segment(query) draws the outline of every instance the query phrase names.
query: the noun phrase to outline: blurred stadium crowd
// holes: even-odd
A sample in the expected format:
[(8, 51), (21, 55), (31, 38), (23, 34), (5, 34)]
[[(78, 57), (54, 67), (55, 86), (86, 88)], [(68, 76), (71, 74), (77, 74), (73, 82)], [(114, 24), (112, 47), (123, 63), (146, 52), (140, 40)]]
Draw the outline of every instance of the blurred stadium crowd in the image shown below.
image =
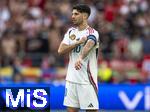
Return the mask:
[(66, 71), (66, 67), (68, 62), (68, 56), (58, 56), (57, 51), (58, 47), (66, 31), (71, 25), (71, 16), (72, 6), (77, 3), (86, 3), (90, 5), (92, 12), (89, 21), (90, 25), (99, 31), (101, 45), (100, 43), (99, 58), (98, 62), (99, 64), (99, 71), (98, 73), (99, 81), (109, 83), (146, 83), (150, 82), (150, 0), (0, 0), (0, 82), (2, 83), (17, 82), (15, 83), (26, 82), (35, 83), (40, 82), (44, 82), (48, 83), (55, 80), (60, 81), (64, 81)]

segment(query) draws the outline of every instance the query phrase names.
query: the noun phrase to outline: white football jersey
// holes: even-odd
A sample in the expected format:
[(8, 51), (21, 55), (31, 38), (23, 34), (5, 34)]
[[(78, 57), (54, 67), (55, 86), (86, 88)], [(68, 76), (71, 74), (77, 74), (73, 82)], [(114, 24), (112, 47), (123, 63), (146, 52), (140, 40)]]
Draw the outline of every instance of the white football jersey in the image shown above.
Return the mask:
[(85, 44), (86, 43), (82, 44), (79, 45), (70, 52), (69, 57), (69, 62), (67, 74), (66, 79), (68, 81), (81, 84), (89, 84), (89, 83), (96, 86), (97, 88), (97, 73), (98, 69), (97, 62), (97, 58), (99, 43), (99, 36), (98, 32), (94, 29), (90, 27), (89, 27), (84, 30), (80, 31), (76, 28), (75, 28), (71, 27), (73, 28), (68, 29), (67, 33), (66, 33), (62, 42), (68, 45), (70, 45), (78, 41), (83, 37), (87, 36), (89, 38), (87, 39), (92, 39), (95, 43), (95, 45), (91, 50), (87, 56), (88, 57), (85, 57), (80, 70), (76, 70), (75, 67), (75, 63), (77, 60)]

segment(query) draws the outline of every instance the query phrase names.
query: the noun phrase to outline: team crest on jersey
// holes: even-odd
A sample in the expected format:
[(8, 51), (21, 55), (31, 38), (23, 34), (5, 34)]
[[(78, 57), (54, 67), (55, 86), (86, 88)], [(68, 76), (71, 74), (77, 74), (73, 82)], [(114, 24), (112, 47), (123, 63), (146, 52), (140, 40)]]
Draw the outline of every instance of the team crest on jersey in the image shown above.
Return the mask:
[(73, 40), (77, 37), (75, 36), (77, 35), (73, 34), (72, 35), (68, 37), (72, 40)]

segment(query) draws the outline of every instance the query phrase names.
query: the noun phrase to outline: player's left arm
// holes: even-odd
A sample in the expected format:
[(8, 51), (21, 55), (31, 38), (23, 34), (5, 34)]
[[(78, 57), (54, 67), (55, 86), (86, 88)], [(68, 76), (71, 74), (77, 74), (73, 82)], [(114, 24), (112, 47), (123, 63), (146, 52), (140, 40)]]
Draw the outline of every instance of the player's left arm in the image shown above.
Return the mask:
[(94, 35), (90, 35), (89, 37), (88, 35), (88, 39), (84, 47), (83, 48), (83, 49), (80, 55), (79, 56), (79, 57), (76, 62), (75, 65), (75, 69), (77, 70), (81, 69), (83, 59), (87, 56), (92, 48), (96, 45), (96, 41), (97, 41)]

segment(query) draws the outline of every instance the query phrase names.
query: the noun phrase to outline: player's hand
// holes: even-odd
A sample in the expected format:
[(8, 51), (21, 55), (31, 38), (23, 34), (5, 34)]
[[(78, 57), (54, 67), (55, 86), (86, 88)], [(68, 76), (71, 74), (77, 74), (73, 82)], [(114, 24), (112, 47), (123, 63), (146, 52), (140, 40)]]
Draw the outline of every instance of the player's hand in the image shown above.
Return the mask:
[(79, 40), (80, 44), (81, 44), (87, 41), (87, 37), (83, 37)]
[(80, 70), (82, 65), (82, 59), (80, 58), (78, 58), (75, 64), (75, 68), (76, 70)]

